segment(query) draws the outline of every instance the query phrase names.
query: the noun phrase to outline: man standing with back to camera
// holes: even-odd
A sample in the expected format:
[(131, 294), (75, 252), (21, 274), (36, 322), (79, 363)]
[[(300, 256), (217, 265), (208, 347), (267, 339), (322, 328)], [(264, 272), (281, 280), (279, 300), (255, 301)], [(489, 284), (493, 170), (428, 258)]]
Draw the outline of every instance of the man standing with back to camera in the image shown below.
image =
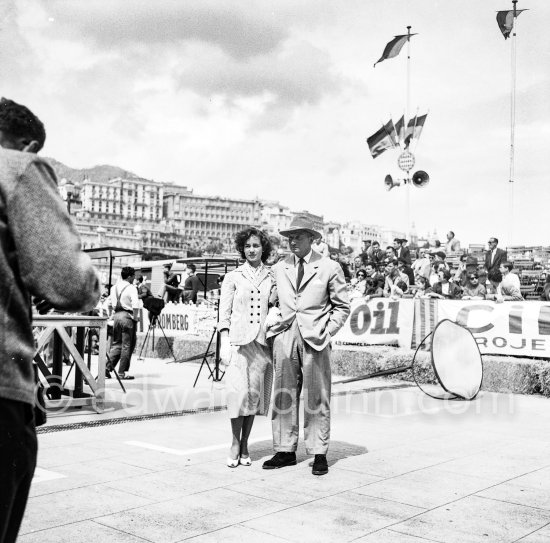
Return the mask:
[(266, 320), (267, 337), (273, 336), (274, 386), (274, 401), (272, 417), (272, 426), (275, 455), (263, 464), (263, 469), (275, 469), (296, 464), (296, 453), (299, 430), (299, 402), (302, 385), (304, 389), (304, 435), (307, 454), (315, 455), (312, 472), (315, 476), (328, 473), (327, 453), (329, 445), (330, 431), (331, 369), (330, 365), (331, 339), (343, 325), (350, 311), (345, 279), (340, 265), (331, 259), (323, 257), (311, 249), (313, 241), (321, 235), (306, 216), (297, 215), (288, 229), (279, 233), (288, 238), (292, 254), (275, 264), (271, 271), (275, 285), (273, 289), (271, 302), (279, 305), (280, 319), (272, 323)]
[(39, 312), (44, 313), (53, 308), (64, 311), (78, 312), (92, 309), (100, 297), (100, 283), (88, 256), (81, 252), (78, 233), (57, 190), (56, 178), (52, 168), (35, 154), (42, 148), (45, 140), (45, 130), (40, 120), (27, 108), (3, 97), (0, 103), (0, 275), (3, 280), (3, 287), (0, 291), (0, 317), (3, 329), (0, 338), (0, 543), (15, 543), (23, 516), (30, 486), (36, 465), (37, 443), (34, 417), (35, 387), (32, 364), (35, 348), (32, 327), (31, 295)]

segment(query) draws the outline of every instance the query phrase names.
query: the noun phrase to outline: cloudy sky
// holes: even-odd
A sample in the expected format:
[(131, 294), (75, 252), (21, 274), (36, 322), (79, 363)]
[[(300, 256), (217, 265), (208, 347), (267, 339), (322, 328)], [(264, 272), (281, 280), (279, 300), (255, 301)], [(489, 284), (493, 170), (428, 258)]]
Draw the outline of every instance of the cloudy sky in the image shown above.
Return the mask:
[[(193, 0), (0, 0), (0, 94), (30, 106), (46, 123), (48, 138), (43, 154), (78, 168), (102, 164), (116, 165), (148, 178), (186, 185), (199, 194), (278, 200), (296, 210), (306, 209), (337, 221), (355, 220), (406, 230), (408, 209), (419, 233), (438, 231), (441, 238), (451, 228), (464, 243), (483, 243), (492, 235), (517, 244), (550, 244), (548, 153), (550, 149), (550, 1), (520, 0), (517, 8), (529, 8), (517, 20), (517, 115), (513, 222), (509, 206), (511, 40), (505, 41), (496, 24), (496, 10), (511, 9), (511, 0)], [(407, 24), (412, 26), (410, 98), (412, 114), (430, 112), (420, 141), (412, 146), (418, 168), (427, 171), (432, 179), (424, 189), (398, 187), (387, 193), (383, 182), (387, 173), (399, 179), (396, 150), (372, 160), (365, 139), (391, 117), (396, 121), (406, 111), (406, 48), (398, 57), (373, 66), (392, 36), (405, 33)]]

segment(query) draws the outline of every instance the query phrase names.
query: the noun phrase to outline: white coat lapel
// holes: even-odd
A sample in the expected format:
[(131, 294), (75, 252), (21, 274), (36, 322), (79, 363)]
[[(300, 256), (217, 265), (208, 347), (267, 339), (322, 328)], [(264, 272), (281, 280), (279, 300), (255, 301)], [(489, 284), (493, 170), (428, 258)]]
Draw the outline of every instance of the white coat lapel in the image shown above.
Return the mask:
[(294, 264), (294, 257), (292, 256), (285, 260), (283, 265), (284, 267), (285, 274), (293, 289), (296, 290), (296, 270)]

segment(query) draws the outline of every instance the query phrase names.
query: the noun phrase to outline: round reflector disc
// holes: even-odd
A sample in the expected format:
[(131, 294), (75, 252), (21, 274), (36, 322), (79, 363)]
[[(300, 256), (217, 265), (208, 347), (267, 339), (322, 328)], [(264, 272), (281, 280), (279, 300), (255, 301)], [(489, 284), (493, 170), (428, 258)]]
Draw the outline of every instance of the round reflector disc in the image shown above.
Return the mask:
[(431, 350), (432, 364), (436, 375), (442, 387), (448, 392), (464, 399), (471, 400), (478, 394), (482, 383), (483, 373), (482, 358), (476, 341), (470, 330), (452, 321), (446, 319), (438, 323), (433, 333)]

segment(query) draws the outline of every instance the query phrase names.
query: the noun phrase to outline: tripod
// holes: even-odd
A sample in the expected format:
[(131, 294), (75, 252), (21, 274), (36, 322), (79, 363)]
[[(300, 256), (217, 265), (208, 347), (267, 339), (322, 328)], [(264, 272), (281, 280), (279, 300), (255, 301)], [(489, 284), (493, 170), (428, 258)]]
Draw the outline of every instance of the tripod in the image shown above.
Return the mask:
[[(203, 367), (206, 363), (209, 373), (209, 378), (212, 378), (214, 382), (220, 382), (226, 372), (224, 371), (220, 373), (220, 335), (217, 329), (215, 328), (212, 334), (205, 353), (188, 358), (186, 361), (195, 360), (202, 357), (202, 361), (192, 388), (195, 387)], [(213, 368), (209, 365), (208, 358), (214, 355)], [(215, 351), (210, 351), (211, 346), (215, 337), (216, 339)]]
[(171, 345), (158, 318), (160, 315), (152, 315), (150, 320), (149, 327), (139, 353), (138, 360), (145, 360), (142, 356), (143, 351), (147, 344), (149, 340), (150, 335), (152, 335), (153, 349), (155, 348), (155, 325), (159, 324), (158, 325), (163, 335), (174, 362), (177, 361)]

